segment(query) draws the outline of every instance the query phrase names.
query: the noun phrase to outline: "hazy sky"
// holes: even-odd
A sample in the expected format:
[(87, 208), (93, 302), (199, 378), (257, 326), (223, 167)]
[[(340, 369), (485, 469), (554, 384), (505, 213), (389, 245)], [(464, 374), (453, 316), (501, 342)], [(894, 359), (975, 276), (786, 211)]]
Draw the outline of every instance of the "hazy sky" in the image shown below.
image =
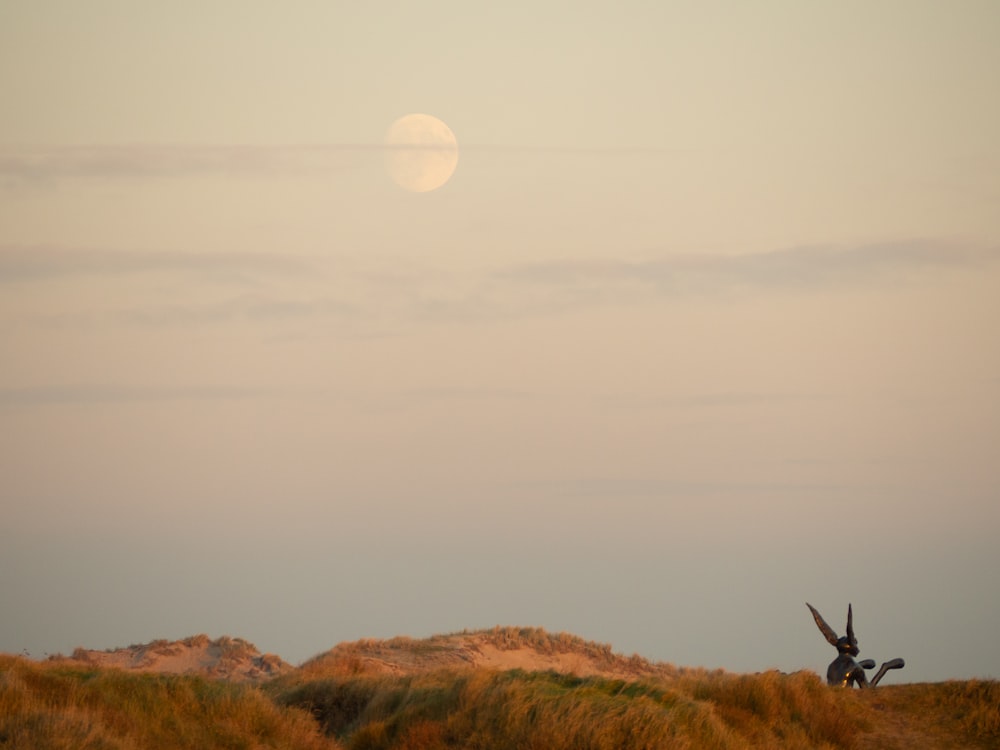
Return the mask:
[[(1000, 5), (996, 2), (381, 2), (60, 2), (3, 0), (0, 16), (0, 651), (39, 655), (207, 633), (237, 635), (297, 663), (344, 640), (519, 624), (564, 630), (660, 661), (737, 670), (824, 668), (835, 654), (812, 623), (808, 600), (840, 631), (851, 600), (863, 657), (907, 659), (895, 682), (1000, 675), (1000, 550)], [(384, 171), (383, 134), (398, 116), (424, 111), (446, 121), (461, 144), (457, 172), (443, 188), (423, 195), (400, 190)]]

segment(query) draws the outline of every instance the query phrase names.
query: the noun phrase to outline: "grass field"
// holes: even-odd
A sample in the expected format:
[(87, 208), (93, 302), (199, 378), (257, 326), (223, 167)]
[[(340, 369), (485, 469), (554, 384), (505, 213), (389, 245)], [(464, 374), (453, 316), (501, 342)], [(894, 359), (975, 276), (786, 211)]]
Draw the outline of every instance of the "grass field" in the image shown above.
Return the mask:
[(556, 673), (476, 669), (435, 671), (400, 676), (365, 674), (338, 677), (281, 677), (263, 688), (280, 704), (302, 708), (316, 717), (328, 735), (340, 739), (350, 750), (443, 750), (450, 747), (474, 750), (604, 750), (670, 748), (856, 748), (860, 749), (1000, 748), (1000, 682), (972, 681), (883, 686), (870, 692), (829, 687), (813, 672), (742, 675), (689, 669), (675, 677), (627, 680), (575, 676)]
[(814, 674), (738, 676), (719, 673), (692, 674), (675, 680), (616, 680), (597, 677), (583, 678), (550, 672), (470, 670), (461, 672), (445, 671), (402, 676), (362, 675), (338, 679), (315, 679), (296, 684), (276, 682), (266, 688), (280, 704), (301, 707), (316, 716), (327, 734), (340, 738), (350, 749), (403, 748), (409, 750), (447, 748), (533, 749), (708, 748), (781, 747), (792, 748), (851, 748), (864, 729), (869, 711), (850, 693), (828, 689)]
[(364, 750), (620, 750), (624, 748), (807, 748), (908, 749), (1000, 747), (1000, 682), (975, 680), (924, 684), (883, 685), (870, 691), (829, 688), (814, 672), (741, 674), (651, 664), (636, 657), (618, 657), (606, 646), (536, 629), (494, 629), (482, 637), (506, 649), (585, 654), (616, 672), (629, 666), (639, 677), (580, 676), (548, 670), (437, 667), (433, 658), (414, 670), (391, 673), (367, 669), (360, 655), (414, 653), (425, 659), (448, 650), (447, 636), (423, 640), (366, 641), (337, 648), (290, 673), (261, 683), (236, 683), (193, 675), (150, 674), (58, 660), (39, 662), (0, 654), (0, 747), (123, 750), (146, 748)]
[(200, 748), (204, 750), (244, 748), (248, 749), (328, 750), (342, 746), (322, 735), (315, 721), (307, 713), (279, 705), (255, 687), (190, 675), (148, 674), (57, 662), (37, 663), (18, 657), (0, 655), (0, 747), (23, 749), (108, 750), (173, 750), (181, 748)]

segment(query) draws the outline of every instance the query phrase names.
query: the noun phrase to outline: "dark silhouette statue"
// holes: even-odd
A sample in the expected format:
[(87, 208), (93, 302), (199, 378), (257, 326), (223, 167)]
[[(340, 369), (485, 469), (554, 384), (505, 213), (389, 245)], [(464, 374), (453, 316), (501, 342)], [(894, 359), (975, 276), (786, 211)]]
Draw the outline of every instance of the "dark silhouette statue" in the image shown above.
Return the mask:
[(882, 664), (874, 678), (869, 683), (864, 670), (874, 668), (875, 660), (867, 659), (858, 662), (854, 659), (859, 653), (858, 642), (853, 629), (852, 607), (849, 603), (846, 635), (838, 638), (835, 632), (825, 621), (816, 609), (806, 602), (818, 627), (829, 643), (837, 649), (839, 656), (828, 666), (827, 681), (829, 685), (848, 687), (856, 685), (861, 688), (875, 687), (888, 670), (902, 668), (906, 664), (902, 658), (896, 658)]

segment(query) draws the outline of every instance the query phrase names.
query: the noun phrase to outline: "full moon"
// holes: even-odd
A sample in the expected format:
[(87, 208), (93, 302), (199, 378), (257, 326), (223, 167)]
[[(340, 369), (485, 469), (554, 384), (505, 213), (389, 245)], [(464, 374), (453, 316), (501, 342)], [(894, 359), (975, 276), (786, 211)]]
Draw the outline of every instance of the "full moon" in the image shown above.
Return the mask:
[(386, 166), (390, 176), (400, 187), (413, 192), (430, 192), (444, 185), (454, 173), (458, 160), (458, 145), (454, 134), (444, 122), (430, 115), (416, 113), (406, 115), (395, 121), (387, 131), (385, 141), (386, 149), (385, 156)]

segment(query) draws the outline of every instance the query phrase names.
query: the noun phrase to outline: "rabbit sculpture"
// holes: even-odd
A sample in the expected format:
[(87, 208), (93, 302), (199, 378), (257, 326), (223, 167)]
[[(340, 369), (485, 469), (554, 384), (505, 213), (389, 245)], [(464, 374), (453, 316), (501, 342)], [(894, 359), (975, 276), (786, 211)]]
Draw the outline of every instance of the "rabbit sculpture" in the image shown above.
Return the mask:
[(859, 653), (858, 643), (853, 628), (852, 608), (849, 603), (846, 635), (839, 638), (814, 607), (806, 602), (818, 627), (829, 643), (837, 649), (839, 656), (828, 666), (827, 681), (829, 685), (845, 687), (857, 686), (861, 688), (875, 687), (888, 670), (902, 668), (906, 664), (902, 658), (896, 658), (882, 664), (874, 678), (869, 683), (864, 670), (874, 668), (875, 660), (867, 659), (858, 662), (854, 659)]

